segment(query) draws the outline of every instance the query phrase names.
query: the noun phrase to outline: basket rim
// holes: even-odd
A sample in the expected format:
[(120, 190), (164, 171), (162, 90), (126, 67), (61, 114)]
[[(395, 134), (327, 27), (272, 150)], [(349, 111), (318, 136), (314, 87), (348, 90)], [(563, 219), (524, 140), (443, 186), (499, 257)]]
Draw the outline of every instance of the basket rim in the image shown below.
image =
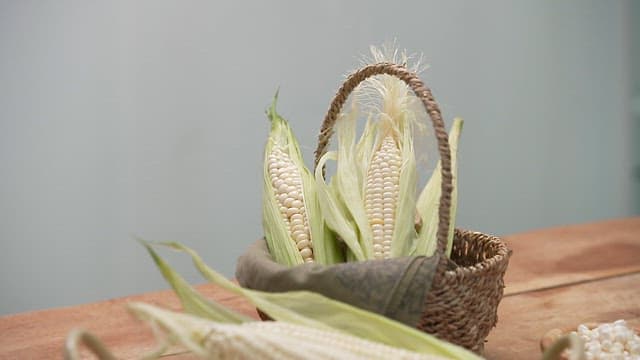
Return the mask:
[(485, 241), (494, 241), (497, 247), (495, 255), (492, 256), (472, 265), (463, 266), (459, 265), (454, 269), (445, 270), (444, 276), (447, 277), (458, 276), (458, 274), (468, 275), (473, 274), (483, 274), (492, 271), (501, 264), (507, 263), (512, 253), (512, 252), (507, 246), (503, 239), (497, 236), (488, 234), (482, 232), (455, 228), (455, 237), (471, 236), (476, 235), (484, 238)]

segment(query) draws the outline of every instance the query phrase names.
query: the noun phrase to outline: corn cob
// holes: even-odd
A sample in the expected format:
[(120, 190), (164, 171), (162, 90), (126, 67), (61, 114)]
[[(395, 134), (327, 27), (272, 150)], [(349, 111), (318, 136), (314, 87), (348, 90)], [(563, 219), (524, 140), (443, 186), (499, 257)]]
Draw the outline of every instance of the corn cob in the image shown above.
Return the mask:
[(204, 358), (217, 359), (383, 359), (444, 359), (433, 355), (422, 354), (366, 340), (334, 330), (323, 330), (282, 322), (250, 322), (239, 325), (218, 323), (189, 315), (178, 313), (141, 303), (133, 303), (128, 306), (135, 315), (145, 320), (152, 321), (171, 334), (180, 343), (195, 354)]
[(315, 183), (312, 175), (304, 165), (297, 141), (287, 122), (275, 110), (277, 95), (267, 113), (271, 123), (271, 132), (265, 148), (263, 192), (263, 226), (270, 251), (277, 262), (291, 266), (306, 263), (318, 262), (322, 264), (331, 264), (342, 261), (335, 239), (326, 228), (320, 209)]
[(401, 164), (401, 156), (400, 151), (394, 140), (391, 136), (386, 136), (380, 148), (373, 157), (371, 165), (368, 171), (365, 192), (365, 206), (368, 220), (372, 230), (374, 258), (389, 258), (391, 255), (391, 242), (393, 237), (394, 223), (399, 187), (399, 167)]
[(304, 197), (300, 172), (281, 146), (274, 144), (272, 151), (268, 156), (268, 170), (270, 179), (279, 205), (279, 209), (283, 222), (289, 227), (289, 231), (304, 262), (313, 262), (313, 253), (307, 213), (305, 208)]
[[(325, 195), (320, 199), (324, 203), (340, 203), (333, 207), (346, 209), (341, 214), (343, 221), (327, 222), (331, 229), (340, 235), (355, 258), (359, 260), (358, 251), (367, 259), (384, 259), (406, 255), (415, 237), (414, 221), (415, 217), (416, 164), (413, 142), (414, 127), (417, 123), (416, 113), (422, 114), (418, 100), (402, 81), (390, 75), (382, 75), (366, 80), (357, 91), (354, 102), (365, 106), (371, 115), (359, 141), (355, 145), (355, 123), (358, 109), (355, 105), (350, 112), (343, 113), (335, 124), (338, 146), (336, 153), (329, 153), (318, 162), (323, 167), (326, 160), (335, 157), (337, 162), (337, 170), (330, 183), (334, 191), (332, 199), (327, 200)], [(406, 62), (407, 55), (389, 54), (373, 48), (374, 61)], [(350, 232), (345, 230), (343, 224), (349, 224), (355, 229)], [(359, 244), (359, 248), (351, 244)]]

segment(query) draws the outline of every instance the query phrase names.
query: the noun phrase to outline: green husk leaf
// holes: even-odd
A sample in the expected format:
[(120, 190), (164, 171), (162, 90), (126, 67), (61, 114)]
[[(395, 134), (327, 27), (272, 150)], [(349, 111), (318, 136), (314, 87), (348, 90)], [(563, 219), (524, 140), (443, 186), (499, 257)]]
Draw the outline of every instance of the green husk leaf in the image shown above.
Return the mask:
[(149, 253), (165, 279), (172, 287), (178, 296), (185, 311), (185, 312), (208, 319), (223, 322), (236, 323), (240, 323), (254, 320), (248, 317), (232, 311), (215, 302), (208, 300), (187, 283), (185, 279), (172, 269), (153, 249), (150, 243), (143, 240), (139, 240)]
[[(256, 306), (266, 312), (285, 312), (288, 311), (277, 304), (272, 304), (258, 296), (253, 295), (253, 291), (242, 288), (206, 266), (198, 254), (193, 250), (175, 242), (151, 243), (145, 243), (145, 245), (152, 256), (155, 263), (162, 273), (176, 273), (155, 251), (151, 246), (156, 245), (165, 246), (181, 252), (185, 252), (191, 256), (195, 266), (207, 280), (231, 292), (246, 298)], [(292, 312), (286, 320), (298, 324), (327, 329), (330, 328), (320, 323), (303, 317)], [(173, 287), (175, 279), (171, 277), (164, 277)]]
[(78, 351), (80, 344), (84, 345), (101, 360), (116, 360), (116, 358), (103, 343), (103, 342), (94, 335), (83, 329), (74, 329), (69, 334), (65, 342), (64, 355), (65, 360), (72, 360), (81, 359), (80, 351)]
[(395, 220), (395, 227), (391, 244), (391, 256), (394, 257), (406, 256), (413, 241), (416, 235), (415, 229), (416, 189), (417, 176), (416, 167), (416, 162), (413, 145), (413, 136), (410, 124), (406, 124), (402, 132), (402, 140), (400, 147), (402, 154), (403, 163), (400, 169), (400, 179)]
[[(355, 226), (354, 231), (358, 239), (350, 240), (344, 239), (347, 244), (357, 241), (365, 258), (369, 259), (373, 258), (373, 251), (372, 242), (373, 234), (369, 225), (364, 205), (364, 194), (362, 183), (366, 173), (362, 172), (362, 160), (357, 157), (355, 140), (356, 134), (357, 109), (355, 105), (349, 113), (341, 114), (335, 125), (338, 142), (336, 174), (331, 178), (331, 185), (334, 189), (334, 197), (348, 211), (349, 217)], [(357, 251), (350, 248), (356, 258), (359, 256)]]
[[(437, 245), (437, 240), (436, 236), (437, 232), (439, 218), (438, 214), (441, 192), (441, 163), (439, 160), (431, 177), (418, 198), (416, 206), (419, 215), (422, 221), (422, 226), (420, 230), (411, 255), (422, 255), (431, 256), (435, 253)], [(458, 144), (463, 125), (463, 120), (459, 118), (455, 118), (449, 134), (449, 144), (451, 151), (452, 182), (453, 188), (451, 199), (451, 210), (447, 247), (445, 253), (449, 258), (451, 252), (456, 219), (458, 190), (457, 183), (457, 156)]]
[(271, 105), (266, 114), (271, 122), (271, 131), (266, 145), (264, 157), (263, 184), (263, 227), (269, 249), (276, 262), (290, 266), (302, 264), (303, 260), (286, 224), (281, 217), (277, 200), (270, 179), (268, 169), (268, 157), (274, 146), (282, 146), (300, 172), (302, 183), (304, 201), (311, 238), (313, 244), (314, 258), (319, 264), (333, 264), (344, 261), (344, 256), (340, 253), (337, 241), (333, 235), (327, 230), (320, 206), (313, 174), (305, 167), (298, 143), (287, 121), (276, 112), (277, 93)]
[[(446, 356), (452, 359), (480, 359), (478, 356), (460, 347), (446, 342), (390, 319), (308, 291), (294, 291), (282, 293), (269, 293), (246, 289), (240, 287), (208, 267), (194, 251), (178, 243), (172, 242), (159, 244), (184, 252), (190, 255), (196, 267), (207, 280), (230, 291), (243, 297), (274, 319), (323, 329), (332, 329), (345, 332), (362, 338), (421, 353)], [(155, 262), (159, 267), (162, 264)]]
[(322, 172), (324, 166), (327, 160), (336, 160), (337, 156), (336, 152), (328, 152), (321, 157), (315, 171), (316, 182), (318, 186), (318, 195), (320, 200), (321, 208), (328, 226), (331, 229), (343, 240), (354, 257), (356, 261), (362, 261), (366, 260), (358, 239), (356, 228), (343, 202), (339, 200), (334, 188), (325, 183)]
[(309, 217), (308, 220), (310, 224), (313, 243), (313, 248), (314, 258), (317, 263), (325, 265), (329, 265), (344, 262), (344, 256), (341, 252), (339, 242), (328, 227), (325, 216), (322, 211), (320, 203), (320, 193), (314, 177), (306, 168), (303, 177), (305, 198), (305, 202)]
[(572, 333), (561, 337), (557, 340), (543, 353), (542, 360), (552, 360), (561, 359), (564, 352), (568, 350), (569, 360), (586, 360), (585, 347), (583, 340), (576, 334)]
[(203, 318), (191, 315), (179, 313), (167, 310), (148, 304), (137, 302), (133, 302), (128, 304), (129, 311), (138, 318), (154, 325), (159, 325), (170, 337), (172, 342), (180, 344), (197, 356), (204, 358), (210, 358), (210, 354), (204, 344), (207, 338), (210, 334), (210, 321)]
[[(370, 164), (373, 153), (371, 150), (374, 146), (376, 138), (375, 134), (377, 129), (376, 123), (370, 115), (366, 122), (361, 136), (356, 146), (356, 157), (361, 164), (357, 169), (359, 176), (359, 183), (362, 184), (366, 181), (367, 169), (368, 164)], [(364, 193), (364, 189), (362, 189), (363, 195)]]

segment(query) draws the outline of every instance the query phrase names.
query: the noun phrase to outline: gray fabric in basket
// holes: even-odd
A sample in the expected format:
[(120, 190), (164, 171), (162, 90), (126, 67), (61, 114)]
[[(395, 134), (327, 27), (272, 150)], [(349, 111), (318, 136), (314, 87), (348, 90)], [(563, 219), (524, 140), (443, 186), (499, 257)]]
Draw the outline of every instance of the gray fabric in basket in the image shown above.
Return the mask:
[(266, 242), (262, 239), (255, 243), (239, 258), (236, 269), (236, 277), (241, 286), (252, 289), (271, 292), (279, 292), (295, 290), (309, 290), (363, 309), (381, 314), (411, 326), (416, 326), (419, 322), (424, 310), (425, 297), (430, 289), (437, 263), (437, 257), (427, 257), (423, 256), (345, 263), (328, 266), (316, 264), (306, 264), (293, 267), (289, 267), (276, 263), (270, 255)]

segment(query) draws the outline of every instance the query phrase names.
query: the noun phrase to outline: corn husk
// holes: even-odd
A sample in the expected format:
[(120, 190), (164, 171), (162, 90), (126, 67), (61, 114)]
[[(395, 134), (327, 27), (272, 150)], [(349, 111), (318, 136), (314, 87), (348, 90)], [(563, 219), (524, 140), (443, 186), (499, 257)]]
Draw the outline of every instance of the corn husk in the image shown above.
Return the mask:
[(303, 260), (290, 233), (289, 228), (282, 218), (268, 171), (268, 157), (275, 145), (284, 149), (298, 169), (302, 178), (304, 202), (309, 229), (313, 246), (314, 258), (319, 264), (332, 264), (343, 261), (343, 257), (340, 253), (335, 237), (327, 228), (320, 207), (314, 177), (305, 166), (297, 141), (287, 121), (277, 113), (276, 109), (277, 93), (267, 113), (271, 126), (270, 134), (265, 149), (263, 178), (263, 226), (265, 237), (271, 253), (278, 263), (291, 266), (302, 264)]
[(163, 276), (172, 287), (182, 304), (184, 311), (190, 314), (211, 320), (229, 323), (240, 323), (254, 320), (248, 317), (227, 309), (216, 302), (208, 300), (193, 288), (188, 283), (184, 278), (170, 267), (152, 248), (149, 242), (139, 239), (140, 243), (146, 248)]
[[(438, 212), (441, 194), (441, 184), (442, 180), (441, 171), (441, 163), (439, 160), (432, 174), (432, 175), (419, 196), (416, 204), (419, 217), (422, 223), (417, 239), (410, 255), (422, 255), (431, 256), (435, 253), (437, 246), (437, 235), (439, 217)], [(463, 125), (463, 120), (457, 117), (453, 122), (449, 135), (449, 144), (451, 151), (451, 159), (452, 181), (453, 189), (451, 197), (450, 220), (448, 232), (447, 246), (445, 252), (446, 256), (449, 257), (452, 249), (453, 238), (455, 226), (457, 207), (458, 188), (457, 183), (457, 156), (458, 144)]]
[(106, 346), (94, 334), (82, 329), (73, 329), (67, 336), (64, 347), (64, 360), (76, 360), (82, 358), (79, 349), (80, 345), (84, 345), (101, 360), (116, 360), (116, 358)]
[(318, 186), (318, 195), (320, 200), (321, 208), (329, 228), (334, 231), (347, 246), (349, 250), (349, 258), (358, 261), (362, 261), (366, 260), (363, 249), (359, 239), (361, 235), (358, 232), (358, 228), (355, 224), (355, 221), (351, 215), (345, 201), (340, 197), (340, 193), (336, 189), (335, 182), (330, 186), (325, 183), (323, 176), (323, 169), (327, 160), (337, 160), (337, 153), (332, 151), (327, 153), (321, 157), (315, 172), (316, 181)]
[(585, 346), (584, 342), (576, 333), (572, 333), (561, 337), (557, 340), (543, 353), (542, 360), (554, 360), (566, 358), (569, 360), (586, 360), (588, 359), (585, 352)]
[[(372, 234), (365, 211), (362, 184), (364, 178), (363, 169), (360, 163), (361, 159), (357, 157), (355, 140), (358, 109), (354, 107), (350, 113), (341, 114), (336, 124), (338, 143), (338, 151), (325, 154), (320, 160), (315, 171), (315, 176), (320, 192), (320, 201), (323, 212), (327, 218), (327, 224), (346, 244), (351, 254), (356, 260), (361, 261), (372, 258), (373, 254), (372, 241)], [(327, 160), (336, 160), (336, 174), (331, 178), (330, 185), (326, 184), (322, 174)]]

